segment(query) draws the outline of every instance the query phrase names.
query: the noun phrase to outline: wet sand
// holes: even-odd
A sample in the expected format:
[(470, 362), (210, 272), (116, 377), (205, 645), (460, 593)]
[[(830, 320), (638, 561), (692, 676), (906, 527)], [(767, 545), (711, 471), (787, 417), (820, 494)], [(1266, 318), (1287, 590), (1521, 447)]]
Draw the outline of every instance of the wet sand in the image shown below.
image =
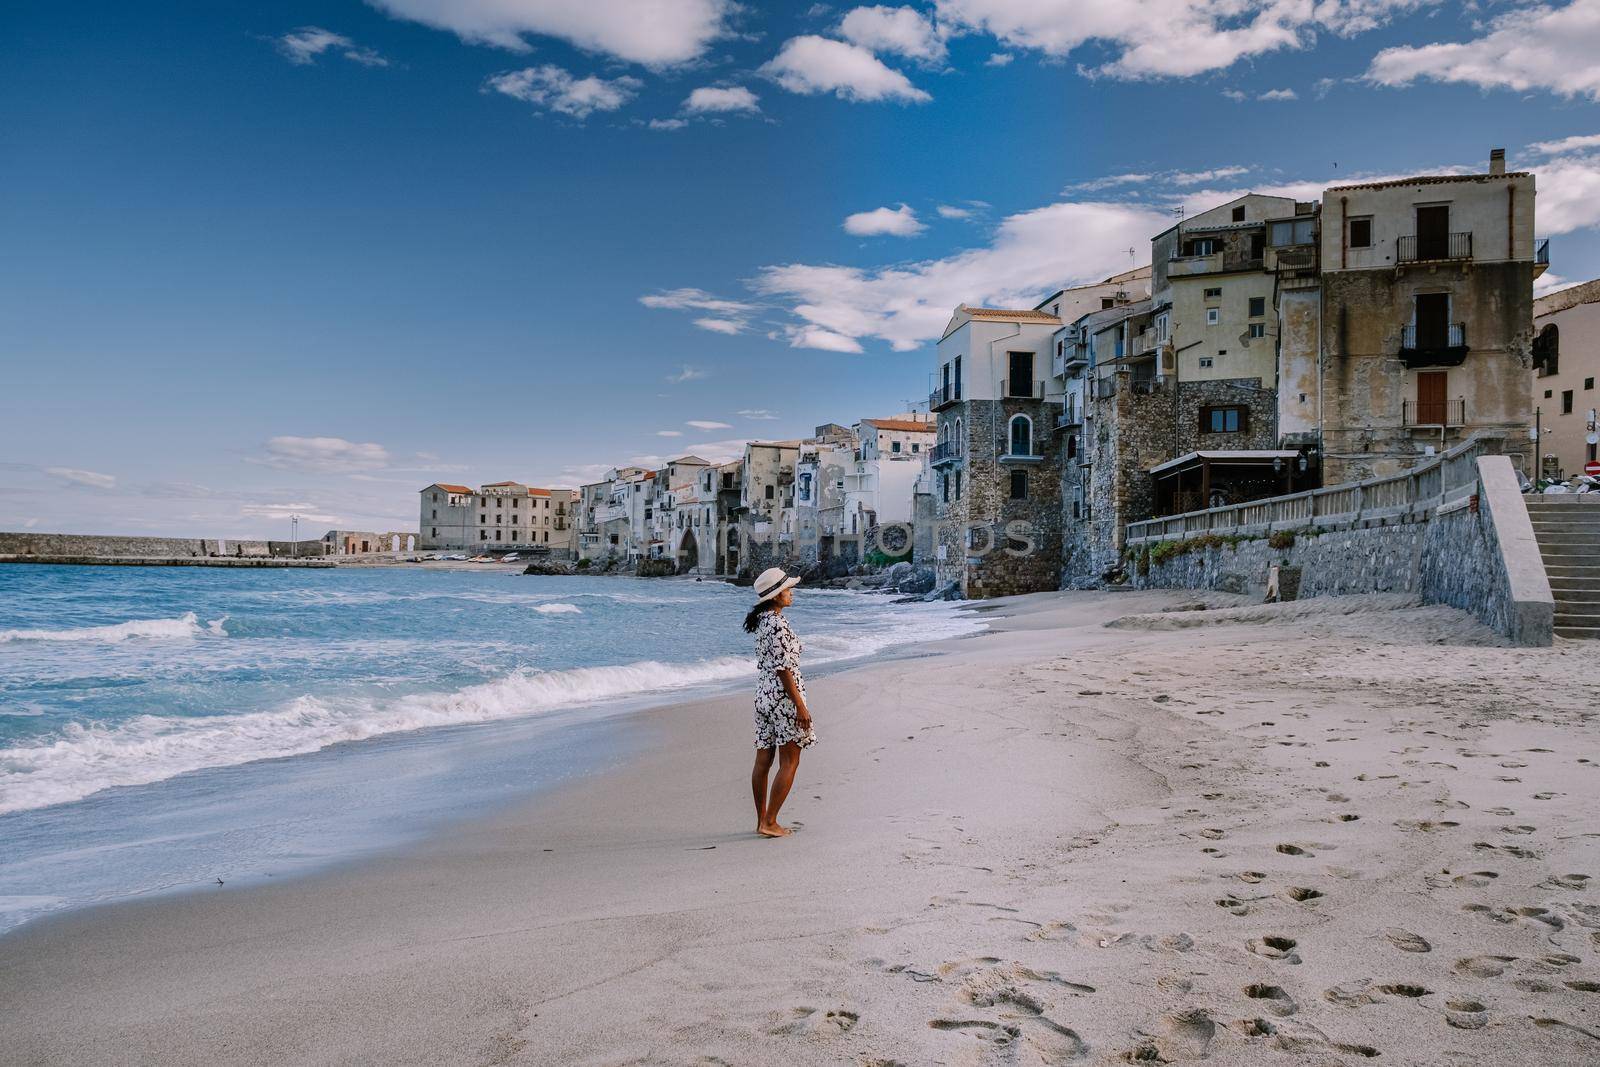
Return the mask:
[(69, 914), (0, 938), (0, 1062), (10, 1063), (823, 1064), (1135, 1063), (1565, 1065), (1600, 1061), (1600, 824), (1593, 813), (1600, 774), (1600, 669), (1593, 645), (1559, 639), (1553, 649), (1508, 648), (1462, 613), (1376, 597), (1253, 607), (1195, 594), (1046, 594), (987, 605), (994, 633), (817, 679), (810, 685), (820, 744), (806, 753), (786, 815), (800, 832), (779, 842), (752, 835), (748, 698), (718, 698), (641, 713), (655, 746), (637, 761), (399, 853), (283, 884), (232, 886)]

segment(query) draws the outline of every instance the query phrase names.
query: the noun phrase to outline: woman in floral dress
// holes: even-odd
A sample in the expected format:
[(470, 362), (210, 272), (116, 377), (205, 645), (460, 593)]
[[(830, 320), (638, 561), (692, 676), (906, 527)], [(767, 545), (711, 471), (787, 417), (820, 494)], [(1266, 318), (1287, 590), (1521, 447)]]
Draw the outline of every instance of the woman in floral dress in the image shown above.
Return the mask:
[[(751, 783), (757, 816), (757, 833), (769, 837), (785, 837), (793, 832), (778, 823), (778, 813), (791, 788), (799, 763), (801, 750), (816, 741), (799, 666), (803, 646), (783, 616), (783, 609), (793, 602), (792, 589), (800, 579), (787, 576), (780, 568), (769, 568), (753, 583), (758, 600), (745, 619), (745, 631), (756, 635), (758, 682), (754, 708), (756, 754)], [(779, 769), (768, 788), (768, 778), (776, 753)]]

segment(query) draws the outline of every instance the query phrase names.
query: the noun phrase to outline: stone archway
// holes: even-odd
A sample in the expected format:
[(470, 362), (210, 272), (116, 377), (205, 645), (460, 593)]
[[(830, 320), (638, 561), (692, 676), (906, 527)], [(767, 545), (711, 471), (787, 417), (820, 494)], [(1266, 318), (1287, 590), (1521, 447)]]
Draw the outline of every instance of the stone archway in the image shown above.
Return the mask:
[(699, 550), (697, 541), (692, 530), (685, 530), (677, 555), (678, 573), (682, 574), (691, 572), (699, 566)]

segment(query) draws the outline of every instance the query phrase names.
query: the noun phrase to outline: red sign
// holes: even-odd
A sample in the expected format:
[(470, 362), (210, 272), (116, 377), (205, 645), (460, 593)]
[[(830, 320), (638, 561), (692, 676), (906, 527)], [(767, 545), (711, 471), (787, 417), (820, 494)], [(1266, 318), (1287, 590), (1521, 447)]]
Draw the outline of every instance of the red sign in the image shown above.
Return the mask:
[(1586, 474), (1591, 476), (1600, 477), (1600, 461), (1590, 461), (1586, 463), (1584, 470)]

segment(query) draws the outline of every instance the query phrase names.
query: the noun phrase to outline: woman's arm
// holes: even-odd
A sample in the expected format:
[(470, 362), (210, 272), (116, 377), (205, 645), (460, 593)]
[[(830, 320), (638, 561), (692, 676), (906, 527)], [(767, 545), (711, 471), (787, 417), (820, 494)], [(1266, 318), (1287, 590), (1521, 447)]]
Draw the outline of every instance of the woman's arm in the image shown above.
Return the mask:
[(794, 672), (784, 667), (776, 672), (783, 685), (786, 694), (796, 707), (797, 715), (797, 723), (802, 730), (807, 731), (811, 729), (812, 722), (810, 714), (803, 695), (795, 679)]

